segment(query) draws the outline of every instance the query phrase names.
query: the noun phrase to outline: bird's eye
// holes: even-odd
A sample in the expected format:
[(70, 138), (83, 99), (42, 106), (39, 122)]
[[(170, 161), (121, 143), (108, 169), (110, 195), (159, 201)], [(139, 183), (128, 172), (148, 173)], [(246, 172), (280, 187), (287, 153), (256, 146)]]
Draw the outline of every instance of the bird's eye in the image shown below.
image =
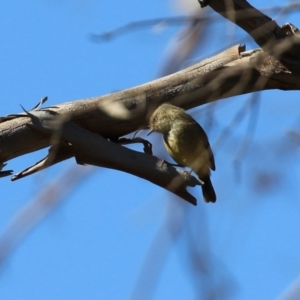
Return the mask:
[(155, 122), (157, 121), (157, 117), (156, 115), (153, 119), (154, 123)]

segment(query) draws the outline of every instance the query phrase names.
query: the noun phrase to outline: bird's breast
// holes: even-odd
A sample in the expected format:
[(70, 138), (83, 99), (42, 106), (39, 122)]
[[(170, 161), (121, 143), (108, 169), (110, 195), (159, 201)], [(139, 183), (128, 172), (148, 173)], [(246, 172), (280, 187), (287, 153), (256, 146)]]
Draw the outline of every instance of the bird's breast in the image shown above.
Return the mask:
[(183, 166), (191, 167), (197, 173), (209, 174), (210, 162), (209, 153), (204, 144), (200, 136), (194, 134), (196, 133), (185, 130), (180, 130), (180, 128), (176, 129), (176, 126), (166, 134), (164, 134), (164, 141), (165, 147), (167, 151), (174, 160), (179, 164)]

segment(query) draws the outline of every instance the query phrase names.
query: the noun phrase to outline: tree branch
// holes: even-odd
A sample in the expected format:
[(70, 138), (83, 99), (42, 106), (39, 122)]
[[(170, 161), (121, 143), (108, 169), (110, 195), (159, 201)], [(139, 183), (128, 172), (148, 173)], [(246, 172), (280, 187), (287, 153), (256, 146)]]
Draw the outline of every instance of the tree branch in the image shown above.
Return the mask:
[(32, 123), (30, 127), (41, 134), (50, 135), (55, 138), (51, 141), (63, 141), (73, 150), (67, 149), (67, 158), (68, 154), (75, 156), (77, 163), (82, 164), (86, 164), (109, 168), (127, 172), (134, 175), (147, 180), (172, 192), (178, 196), (195, 205), (197, 201), (191, 194), (187, 192), (186, 187), (190, 186), (194, 187), (201, 184), (199, 180), (192, 176), (187, 177), (185, 173), (173, 167), (167, 163), (151, 155), (138, 152), (121, 146), (115, 143), (110, 142), (98, 134), (91, 132), (72, 122), (68, 121), (66, 122), (62, 116), (41, 110), (28, 113), (28, 118), (30, 118)]
[[(46, 108), (41, 110), (61, 115), (65, 121), (71, 120), (82, 127), (112, 140), (140, 129), (147, 127), (149, 118), (154, 109), (164, 102), (168, 102), (187, 109), (220, 99), (241, 94), (269, 89), (300, 90), (300, 78), (287, 71), (281, 64), (261, 51), (254, 51), (242, 52), (243, 48), (239, 46), (235, 46), (230, 49), (181, 71), (140, 86), (116, 93), (90, 99), (86, 99), (65, 103), (52, 107)], [(31, 123), (30, 118), (14, 115), (0, 118), (0, 162), (5, 162), (16, 157), (50, 146), (51, 135), (43, 135), (28, 128)]]
[[(116, 93), (90, 99), (84, 99), (42, 109), (38, 106), (29, 112), (0, 118), (0, 166), (3, 167), (5, 162), (16, 157), (47, 147), (52, 145), (48, 157), (35, 165), (13, 176), (14, 180), (23, 177), (55, 163), (74, 156), (79, 164), (90, 164), (120, 170), (145, 179), (169, 190), (195, 205), (196, 199), (186, 191), (187, 185), (191, 186), (200, 185), (199, 181), (193, 177), (188, 179), (179, 171), (155, 157), (128, 149), (112, 142), (129, 133), (146, 128), (152, 112), (163, 103), (168, 102), (187, 109), (224, 98), (267, 89), (300, 90), (299, 68), (300, 60), (298, 29), (289, 24), (280, 28), (274, 21), (251, 6), (247, 1), (239, 0), (210, 0), (209, 5), (218, 12), (246, 30), (263, 49), (245, 51), (245, 46), (235, 46), (215, 56), (198, 63), (181, 71), (146, 84)], [(0, 176), (10, 175), (11, 171), (0, 171)]]
[(214, 10), (246, 31), (256, 42), (263, 50), (276, 58), (288, 69), (296, 74), (300, 75), (300, 64), (299, 60), (300, 56), (300, 39), (299, 30), (291, 24), (285, 24), (284, 26), (280, 27), (275, 21), (252, 6), (246, 0), (210, 0), (206, 3)]

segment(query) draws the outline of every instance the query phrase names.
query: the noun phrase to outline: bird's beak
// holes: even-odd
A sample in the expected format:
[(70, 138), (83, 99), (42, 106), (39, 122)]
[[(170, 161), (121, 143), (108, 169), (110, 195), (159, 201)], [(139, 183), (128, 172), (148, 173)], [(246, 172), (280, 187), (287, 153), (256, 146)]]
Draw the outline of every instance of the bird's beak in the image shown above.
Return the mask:
[(151, 127), (149, 131), (147, 134), (148, 137), (153, 131), (154, 131)]

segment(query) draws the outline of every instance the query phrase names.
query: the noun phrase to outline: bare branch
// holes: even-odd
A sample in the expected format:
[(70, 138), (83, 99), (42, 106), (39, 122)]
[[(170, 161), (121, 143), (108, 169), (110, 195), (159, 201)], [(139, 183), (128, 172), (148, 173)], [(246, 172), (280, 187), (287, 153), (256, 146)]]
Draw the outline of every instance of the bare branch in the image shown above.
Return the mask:
[[(140, 86), (105, 96), (80, 100), (61, 104), (54, 107), (40, 110), (63, 116), (65, 121), (70, 120), (86, 129), (99, 134), (106, 138), (113, 140), (147, 126), (149, 118), (154, 109), (163, 103), (168, 102), (187, 109), (220, 99), (236, 95), (267, 89), (275, 89), (293, 90), (300, 89), (300, 78), (285, 69), (279, 62), (260, 51), (247, 52), (243, 54), (241, 46), (235, 46), (230, 49), (181, 71)], [(29, 118), (20, 116), (18, 117), (0, 118), (0, 162), (5, 162), (11, 159), (46, 147), (50, 145), (51, 135), (47, 135), (36, 132), (29, 128), (31, 122)]]
[[(132, 32), (134, 30), (145, 28), (154, 27), (179, 26), (185, 24), (195, 23), (200, 22), (213, 22), (221, 20), (217, 16), (212, 14), (205, 16), (196, 16), (194, 15), (186, 17), (187, 16), (180, 16), (150, 19), (130, 22), (126, 24), (120, 26), (116, 28), (100, 34), (91, 34), (90, 38), (92, 42), (105, 42), (110, 41), (114, 39), (123, 34)], [(296, 2), (290, 2), (282, 5), (267, 7), (260, 10), (266, 13), (269, 12), (274, 12), (282, 14), (286, 14), (298, 11), (300, 10), (300, 4)]]
[[(251, 6), (246, 0), (209, 0), (209, 5), (219, 13), (247, 31), (264, 50), (245, 51), (245, 46), (235, 46), (217, 55), (178, 72), (143, 85), (105, 96), (65, 103), (52, 107), (40, 109), (46, 98), (32, 111), (0, 118), (0, 164), (21, 155), (51, 146), (49, 154), (46, 158), (12, 177), (14, 181), (73, 156), (81, 164), (88, 164), (120, 170), (145, 179), (171, 191), (189, 202), (196, 204), (196, 199), (186, 191), (186, 187), (201, 184), (194, 178), (188, 178), (179, 171), (155, 157), (128, 149), (112, 142), (129, 133), (146, 128), (152, 112), (163, 103), (168, 102), (186, 109), (228, 97), (269, 89), (300, 90), (300, 54), (298, 29), (290, 24), (280, 27), (271, 19)], [(8, 175), (11, 171), (0, 171), (2, 175)]]
[[(86, 164), (109, 168), (127, 172), (134, 175), (147, 180), (172, 192), (183, 199), (195, 205), (198, 201), (186, 190), (187, 186), (193, 186), (200, 185), (200, 181), (194, 177), (190, 176), (186, 176), (185, 172), (176, 169), (167, 163), (151, 155), (138, 152), (121, 146), (113, 142), (111, 142), (101, 136), (86, 129), (70, 121), (65, 121), (63, 117), (46, 111), (41, 110), (39, 111), (32, 111), (29, 116), (32, 124), (29, 126), (42, 134), (46, 134), (55, 137), (54, 141), (63, 141), (72, 147), (72, 151), (68, 150), (68, 154), (74, 154), (78, 164)], [(20, 175), (16, 175), (20, 179)]]
[(300, 36), (298, 30), (294, 30), (295, 26), (291, 24), (287, 24), (281, 27), (273, 20), (269, 17), (253, 7), (246, 0), (209, 0), (207, 2), (209, 6), (224, 17), (228, 19), (246, 31), (256, 42), (263, 50), (269, 53), (273, 56), (279, 59), (282, 64), (291, 71), (297, 72), (295, 74), (300, 74), (300, 69), (299, 71), (300, 64), (299, 60), (300, 56)]

